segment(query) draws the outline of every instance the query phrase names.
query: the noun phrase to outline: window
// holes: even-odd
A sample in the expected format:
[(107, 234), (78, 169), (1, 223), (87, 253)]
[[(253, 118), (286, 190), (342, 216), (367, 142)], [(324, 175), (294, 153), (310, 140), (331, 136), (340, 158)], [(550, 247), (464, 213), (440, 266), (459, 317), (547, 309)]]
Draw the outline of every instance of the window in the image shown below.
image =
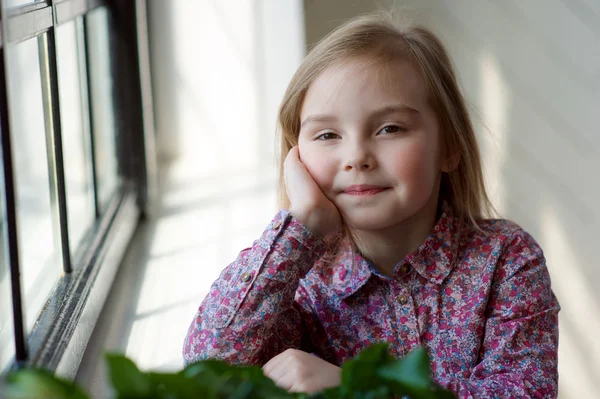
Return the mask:
[(87, 77), (83, 30), (83, 21), (81, 17), (56, 28), (60, 112), (64, 116), (61, 120), (68, 222), (69, 240), (72, 257), (82, 239), (92, 226), (95, 219), (95, 212), (91, 141), (90, 132)]
[(117, 140), (117, 135), (113, 98), (115, 94), (113, 76), (111, 72), (111, 56), (109, 22), (109, 16), (106, 7), (92, 11), (87, 17), (87, 31), (89, 56), (91, 91), (92, 116), (94, 131), (94, 147), (97, 171), (99, 204), (101, 209), (105, 208), (112, 194), (118, 185), (117, 154), (116, 144)]
[(22, 291), (27, 331), (31, 331), (36, 320), (62, 270), (62, 258), (56, 232), (58, 227), (53, 210), (57, 205), (54, 177), (52, 156), (48, 157), (47, 137), (52, 134), (45, 129), (50, 128), (47, 123), (42, 90), (41, 64), (39, 47), (44, 45), (45, 33), (40, 36), (27, 40), (5, 50), (6, 67), (8, 79), (9, 117), (11, 124), (12, 149), (14, 165), (13, 169), (16, 191), (17, 221)]
[(12, 311), (11, 286), (9, 264), (7, 260), (5, 233), (6, 227), (3, 199), (4, 197), (2, 190), (0, 189), (0, 258), (0, 370), (5, 369), (13, 357), (15, 351), (14, 344), (13, 316)]
[(153, 154), (152, 110), (141, 103), (150, 91), (149, 83), (140, 78), (140, 71), (148, 71), (148, 61), (138, 55), (139, 37), (145, 37), (145, 1), (121, 2), (67, 0), (53, 1), (10, 0), (2, 2), (0, 46), (0, 128), (2, 132), (0, 177), (0, 373), (15, 364), (26, 363), (54, 371), (67, 377), (75, 375), (83, 351), (139, 217), (150, 202), (147, 167)]

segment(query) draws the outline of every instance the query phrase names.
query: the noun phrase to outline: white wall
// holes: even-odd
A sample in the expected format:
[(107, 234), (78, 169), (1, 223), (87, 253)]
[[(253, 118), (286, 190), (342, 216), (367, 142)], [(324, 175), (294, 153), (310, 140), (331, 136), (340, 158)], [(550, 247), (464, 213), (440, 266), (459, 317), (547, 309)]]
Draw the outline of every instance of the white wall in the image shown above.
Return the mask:
[(597, 176), (600, 168), (600, 2), (592, 0), (510, 0), (498, 1), (438, 0), (372, 1), (350, 2), (343, 0), (304, 0), (307, 42), (311, 44), (346, 18), (361, 12), (373, 10), (379, 6), (411, 6), (414, 17), (437, 32), (447, 46), (455, 62), (466, 96), (473, 107), (485, 164), (487, 183), (494, 201), (502, 215), (519, 223), (539, 241), (545, 252), (554, 290), (561, 303), (559, 365), (561, 398), (597, 398), (596, 382), (600, 380), (600, 265), (597, 254), (600, 223), (600, 180)]
[(152, 68), (157, 136), (157, 146), (161, 159), (173, 158), (186, 153), (185, 149), (192, 147), (202, 149), (197, 155), (203, 157), (207, 172), (224, 167), (234, 169), (273, 165), (274, 136), (277, 108), (288, 82), (304, 55), (303, 15), (301, 0), (247, 0), (229, 1), (207, 0), (149, 0), (149, 7)]

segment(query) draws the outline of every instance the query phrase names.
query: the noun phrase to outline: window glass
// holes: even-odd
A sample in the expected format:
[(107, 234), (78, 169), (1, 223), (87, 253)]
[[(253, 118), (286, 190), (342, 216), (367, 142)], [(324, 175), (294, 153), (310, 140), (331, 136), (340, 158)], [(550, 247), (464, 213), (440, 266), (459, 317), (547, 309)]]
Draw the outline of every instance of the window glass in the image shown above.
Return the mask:
[[(6, 369), (15, 353), (14, 340), (13, 317), (12, 309), (11, 284), (8, 256), (6, 247), (7, 243), (5, 235), (6, 227), (4, 213), (4, 205), (3, 201), (5, 197), (2, 183), (0, 185), (0, 374)], [(0, 169), (0, 176), (3, 182), (3, 176)]]
[(92, 112), (92, 126), (96, 168), (98, 197), (101, 209), (104, 209), (110, 198), (119, 184), (117, 152), (116, 143), (118, 139), (116, 125), (114, 103), (114, 83), (111, 71), (111, 43), (109, 39), (109, 15), (106, 8), (99, 8), (87, 14), (86, 33), (86, 38), (88, 42), (91, 98)]
[(54, 170), (50, 168), (47, 153), (47, 138), (45, 118), (38, 42), (43, 37), (37, 37), (6, 48), (7, 85), (9, 100), (9, 110), (17, 207), (17, 221), (21, 270), (21, 279), (26, 328), (30, 332), (52, 289), (62, 272), (62, 256), (60, 250), (57, 220), (58, 210), (56, 204), (51, 198), (56, 198)]
[(56, 37), (61, 124), (63, 151), (69, 236), (71, 252), (74, 253), (83, 236), (93, 224), (95, 218), (91, 147), (89, 135), (89, 124), (87, 100), (87, 83), (85, 77), (84, 52), (80, 38), (81, 19), (78, 19), (56, 28)]

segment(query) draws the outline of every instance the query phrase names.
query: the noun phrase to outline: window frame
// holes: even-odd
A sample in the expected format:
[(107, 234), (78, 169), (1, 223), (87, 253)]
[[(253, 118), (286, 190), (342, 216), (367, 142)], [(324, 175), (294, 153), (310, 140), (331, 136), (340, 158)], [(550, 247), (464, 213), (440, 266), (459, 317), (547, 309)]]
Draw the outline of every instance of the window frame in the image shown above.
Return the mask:
[[(12, 292), (12, 299), (15, 360), (11, 367), (18, 368), (26, 365), (44, 368), (68, 378), (74, 378), (92, 332), (128, 245), (133, 236), (140, 218), (151, 214), (156, 198), (156, 169), (146, 9), (146, 0), (79, 0), (41, 1), (4, 11), (4, 1), (0, 0), (0, 125), (2, 135), (2, 164), (4, 179), (4, 206), (6, 249)], [(100, 215), (97, 198), (96, 163), (92, 154), (96, 221), (80, 246), (76, 256), (69, 245), (64, 162), (63, 157), (58, 73), (57, 69), (55, 28), (82, 16), (85, 33), (86, 15), (99, 7), (107, 7), (112, 17), (109, 35), (115, 45), (111, 50), (112, 70), (116, 91), (113, 95), (120, 139), (118, 156), (122, 183), (106, 208)], [(5, 64), (5, 48), (43, 34), (47, 38), (43, 44), (41, 73), (48, 77), (44, 85), (45, 111), (51, 111), (46, 134), (52, 145), (48, 152), (54, 164), (54, 177), (57, 191), (58, 205), (56, 210), (60, 228), (60, 238), (64, 274), (58, 281), (30, 335), (25, 329), (22, 292), (19, 276), (20, 266), (13, 155), (11, 144)], [(85, 40), (88, 89), (88, 110), (92, 116), (88, 46), (86, 35)], [(93, 142), (93, 127), (91, 122), (87, 133)]]

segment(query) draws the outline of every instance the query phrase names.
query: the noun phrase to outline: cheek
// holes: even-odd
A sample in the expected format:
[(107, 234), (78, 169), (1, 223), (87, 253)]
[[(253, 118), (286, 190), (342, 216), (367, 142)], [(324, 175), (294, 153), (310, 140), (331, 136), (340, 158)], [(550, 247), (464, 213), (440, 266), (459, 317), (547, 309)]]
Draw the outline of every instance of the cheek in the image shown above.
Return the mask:
[(331, 155), (324, 150), (310, 144), (304, 144), (300, 141), (299, 146), (300, 159), (305, 166), (312, 177), (321, 189), (328, 189), (332, 186), (335, 175), (335, 166), (333, 161)]
[(415, 188), (430, 188), (435, 181), (437, 176), (438, 168), (437, 155), (435, 149), (421, 143), (412, 143), (412, 145), (406, 146), (397, 151), (390, 166), (394, 174), (398, 177), (400, 181)]

